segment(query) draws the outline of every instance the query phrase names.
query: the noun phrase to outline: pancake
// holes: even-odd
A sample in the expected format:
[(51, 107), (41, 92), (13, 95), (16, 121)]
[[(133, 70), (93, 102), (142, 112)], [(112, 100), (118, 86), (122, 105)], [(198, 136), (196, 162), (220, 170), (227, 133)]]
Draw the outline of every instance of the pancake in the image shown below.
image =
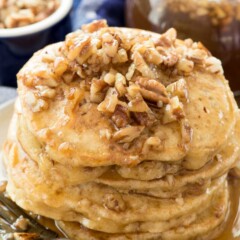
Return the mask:
[[(165, 221), (170, 218), (182, 216), (197, 209), (205, 202), (211, 201), (211, 195), (219, 188), (217, 187), (225, 182), (226, 174), (208, 186), (203, 193), (198, 196), (188, 196), (182, 199), (184, 206), (173, 199), (170, 201), (167, 199), (157, 199), (140, 194), (120, 194), (116, 189), (91, 182), (91, 176), (88, 183), (72, 186), (64, 185), (60, 181), (61, 185), (58, 184), (58, 180), (54, 174), (54, 166), (48, 170), (50, 174), (46, 175), (41, 171), (38, 170), (37, 164), (26, 156), (20, 146), (9, 140), (5, 147), (9, 149), (9, 156), (7, 160), (9, 182), (7, 189), (12, 199), (25, 209), (49, 217), (50, 213), (50, 207), (63, 217), (72, 211), (86, 214), (86, 204), (91, 205), (91, 209), (87, 209), (87, 214), (92, 218), (99, 216), (100, 218), (105, 217), (123, 223), (127, 223), (135, 221), (154, 220), (158, 220)], [(117, 200), (121, 211), (121, 204), (124, 211), (116, 212), (104, 207), (104, 199), (109, 197)], [(47, 210), (45, 214), (41, 212), (36, 212), (42, 203), (47, 205)], [(36, 202), (38, 206), (30, 208)], [(147, 208), (148, 212), (143, 215)], [(49, 175), (53, 175), (51, 179)], [(67, 196), (71, 196), (70, 200)], [(62, 214), (60, 210), (62, 208)], [(208, 194), (205, 193), (207, 190)]]
[[(50, 218), (71, 222), (75, 221), (83, 225), (89, 229), (115, 234), (121, 232), (123, 239), (129, 234), (133, 239), (141, 234), (144, 240), (154, 236), (160, 237), (170, 234), (173, 238), (176, 234), (175, 231), (170, 231), (171, 228), (180, 228), (185, 221), (190, 224), (194, 224), (199, 215), (205, 215), (204, 211), (209, 212), (208, 208), (213, 204), (213, 199), (223, 186), (227, 191), (226, 182), (226, 175), (218, 178), (204, 188), (197, 196), (189, 194), (183, 197), (176, 197), (171, 200), (157, 199), (153, 198), (146, 193), (123, 193), (119, 194), (119, 189), (108, 188), (101, 184), (91, 183), (91, 171), (89, 174), (89, 183), (82, 184), (70, 187), (68, 182), (60, 181), (54, 171), (55, 165), (48, 169), (48, 174), (38, 168), (38, 162), (33, 160), (26, 154), (17, 140), (16, 135), (17, 121), (19, 116), (15, 115), (12, 122), (11, 127), (12, 132), (9, 136), (9, 142), (5, 144), (5, 149), (8, 149), (8, 159), (6, 159), (9, 181), (7, 189), (11, 197), (18, 205), (27, 210)], [(115, 212), (101, 207), (106, 196), (110, 196), (114, 199), (121, 199), (125, 203), (120, 205), (120, 211)], [(220, 220), (211, 216), (212, 221), (219, 223)], [(162, 231), (165, 234), (155, 235), (156, 232)], [(132, 232), (136, 231), (141, 232), (135, 236)], [(99, 222), (92, 220), (97, 218), (102, 220)], [(201, 222), (200, 229), (204, 226)], [(225, 210), (228, 208), (226, 203)], [(188, 220), (193, 218), (192, 222)], [(225, 200), (227, 197), (227, 192), (226, 193)], [(71, 195), (71, 199), (67, 198)], [(222, 208), (224, 203), (221, 203)]]
[[(213, 182), (205, 191), (208, 191), (196, 196), (185, 196), (179, 200), (157, 199), (147, 196), (139, 194), (120, 194), (114, 189), (97, 184), (91, 183), (80, 185), (74, 187), (58, 186), (53, 179), (47, 179), (38, 171), (35, 161), (29, 162), (24, 158), (18, 160), (18, 150), (14, 144), (11, 146), (10, 155), (14, 158), (8, 160), (10, 165), (8, 170), (9, 181), (7, 190), (11, 197), (18, 205), (27, 210), (38, 214), (56, 219), (61, 219), (67, 221), (77, 221), (83, 224), (87, 224), (87, 228), (92, 228), (106, 232), (120, 231), (122, 232), (135, 231), (136, 227), (143, 231), (147, 228), (149, 232), (159, 229), (173, 226), (182, 223), (182, 219), (187, 218), (192, 214), (197, 212), (212, 204), (212, 199), (225, 183), (226, 175)], [(113, 208), (108, 201), (108, 197), (118, 201), (118, 205)], [(86, 219), (101, 219), (101, 222), (94, 222)], [(67, 196), (71, 196), (70, 200)], [(169, 225), (168, 221), (172, 222)], [(180, 216), (182, 218), (177, 220)]]
[[(141, 233), (141, 232), (133, 234), (104, 234), (89, 229), (84, 227), (77, 223), (71, 222), (58, 222), (58, 226), (69, 235), (71, 239), (76, 240), (92, 239), (93, 240), (105, 239), (110, 240), (123, 240), (130, 239), (135, 240), (139, 239), (146, 240), (161, 239), (166, 240), (170, 239), (177, 240), (183, 240), (196, 239), (200, 235), (202, 236), (201, 239), (211, 239), (208, 234), (215, 228), (219, 227), (223, 218), (216, 214), (212, 214), (214, 208), (211, 206), (204, 211), (200, 216), (189, 223), (185, 226), (178, 227), (162, 233)], [(226, 212), (226, 204), (228, 200), (227, 195), (224, 194), (223, 188), (218, 194), (214, 200), (215, 210), (218, 208), (222, 210), (222, 212)], [(204, 235), (208, 235), (205, 238)]]
[[(191, 74), (184, 76), (185, 86), (187, 93), (187, 100), (182, 102), (185, 116), (183, 121), (171, 121), (166, 124), (156, 124), (162, 122), (161, 117), (163, 109), (156, 112), (151, 104), (144, 107), (156, 117), (154, 125), (144, 127), (140, 125), (131, 130), (138, 136), (130, 148), (126, 149), (111, 139), (102, 138), (100, 133), (103, 129), (111, 135), (116, 127), (109, 119), (110, 112), (105, 114), (98, 110), (99, 103), (95, 100), (91, 100), (91, 90), (88, 86), (92, 84), (91, 79), (101, 79), (102, 72), (120, 71), (121, 77), (123, 72), (127, 72), (132, 64), (137, 64), (134, 56), (140, 52), (138, 45), (147, 42), (155, 47), (154, 42), (159, 42), (160, 46), (164, 44), (162, 39), (169, 39), (170, 34), (175, 35), (171, 31), (162, 36), (144, 31), (130, 29), (112, 28), (103, 28), (91, 33), (80, 31), (71, 34), (67, 37), (65, 42), (49, 46), (37, 52), (18, 74), (18, 92), (28, 127), (31, 132), (44, 147), (49, 157), (62, 164), (68, 159), (68, 164), (75, 166), (104, 166), (113, 164), (120, 165), (135, 165), (144, 160), (171, 161), (179, 161), (184, 159), (185, 165), (188, 169), (199, 169), (214, 156), (220, 148), (224, 146), (235, 125), (237, 106), (226, 81), (221, 73), (210, 72), (208, 68), (203, 68), (212, 58), (207, 50), (197, 45), (188, 46), (185, 42), (173, 38), (170, 42), (171, 50), (169, 54), (174, 55), (179, 59), (186, 59), (186, 52), (201, 52), (203, 60), (195, 61)], [(103, 60), (104, 56), (100, 55), (103, 50), (99, 41), (107, 34), (114, 34), (123, 40), (120, 41), (130, 45), (128, 46), (121, 45), (126, 52), (129, 47), (130, 60), (114, 64), (102, 64), (98, 72), (86, 73), (85, 82), (80, 80), (84, 78), (79, 72), (82, 68), (77, 59), (68, 58), (73, 52), (84, 46), (84, 39), (88, 38), (91, 56), (86, 63), (89, 68), (95, 68), (94, 56), (100, 56), (98, 60)], [(155, 81), (162, 81), (166, 87), (182, 78), (182, 73), (168, 77), (168, 71), (146, 62), (145, 68), (156, 67)], [(54, 71), (54, 63), (45, 59), (45, 55), (62, 60), (63, 69), (70, 75), (74, 75), (75, 79), (67, 84)], [(143, 144), (149, 136), (156, 137), (163, 143), (163, 147), (159, 149), (149, 149), (145, 154), (142, 149)], [(38, 97), (45, 94), (44, 87), (51, 87), (54, 92), (54, 97)], [(193, 131), (191, 142), (185, 144), (182, 135), (182, 128), (187, 128), (189, 132), (185, 133), (188, 139)], [(142, 73), (137, 68), (130, 82), (135, 83)], [(102, 80), (102, 85), (108, 89), (107, 83)], [(34, 108), (38, 101), (40, 111)], [(127, 106), (122, 97), (120, 104)], [(218, 138), (213, 137), (217, 130)], [(79, 45), (74, 45), (79, 39)], [(174, 66), (169, 69), (174, 72)], [(157, 48), (151, 47), (149, 51)], [(81, 152), (75, 150), (81, 148)], [(152, 53), (152, 58), (156, 57)], [(125, 93), (127, 98), (129, 94)]]

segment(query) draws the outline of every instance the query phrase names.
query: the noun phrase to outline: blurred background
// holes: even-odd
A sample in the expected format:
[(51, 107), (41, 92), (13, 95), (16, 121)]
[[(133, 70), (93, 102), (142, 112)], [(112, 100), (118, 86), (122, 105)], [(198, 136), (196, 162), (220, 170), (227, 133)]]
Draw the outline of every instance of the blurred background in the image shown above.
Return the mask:
[[(96, 19), (106, 18), (110, 26), (125, 26), (145, 29), (161, 33), (172, 27), (176, 28), (178, 32), (178, 37), (183, 39), (187, 38), (191, 38), (196, 41), (201, 41), (214, 55), (222, 60), (226, 78), (230, 81), (231, 88), (234, 90), (236, 95), (239, 95), (240, 85), (240, 0), (219, 0), (215, 1), (209, 0), (131, 0), (73, 0), (72, 7), (68, 14), (59, 22), (50, 28), (44, 38), (44, 31), (39, 34), (34, 34), (27, 37), (13, 38), (2, 37), (0, 32), (0, 85), (7, 86), (16, 87), (16, 73), (31, 56), (36, 50), (41, 48), (47, 44), (63, 40), (67, 33), (78, 29), (84, 24)], [(0, 12), (1, 10), (1, 0), (0, 1)]]

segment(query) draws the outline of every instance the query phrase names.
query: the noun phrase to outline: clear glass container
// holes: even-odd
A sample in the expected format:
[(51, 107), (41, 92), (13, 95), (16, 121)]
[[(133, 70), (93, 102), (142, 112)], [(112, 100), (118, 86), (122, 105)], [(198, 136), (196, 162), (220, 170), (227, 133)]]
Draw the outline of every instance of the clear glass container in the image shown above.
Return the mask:
[(178, 37), (182, 39), (191, 38), (195, 41), (201, 41), (211, 52), (215, 56), (222, 60), (226, 78), (230, 81), (230, 85), (237, 95), (240, 91), (240, 0), (126, 0), (126, 19), (128, 27), (132, 27), (144, 29), (161, 33), (165, 31), (169, 28), (174, 27), (178, 32)]

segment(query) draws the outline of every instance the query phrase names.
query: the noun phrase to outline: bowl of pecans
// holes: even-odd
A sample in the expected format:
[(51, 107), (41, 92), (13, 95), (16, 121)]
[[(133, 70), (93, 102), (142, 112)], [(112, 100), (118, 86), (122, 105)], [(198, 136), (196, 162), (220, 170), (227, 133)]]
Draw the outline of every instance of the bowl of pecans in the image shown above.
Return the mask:
[(73, 4), (73, 0), (48, 0), (50, 1), (42, 0), (0, 0), (0, 53), (1, 51), (0, 60), (0, 85), (16, 86), (16, 79), (15, 75), (22, 66), (32, 55), (32, 54), (46, 45), (54, 42), (63, 40), (66, 34), (71, 31), (71, 25), (69, 17), (69, 13)]

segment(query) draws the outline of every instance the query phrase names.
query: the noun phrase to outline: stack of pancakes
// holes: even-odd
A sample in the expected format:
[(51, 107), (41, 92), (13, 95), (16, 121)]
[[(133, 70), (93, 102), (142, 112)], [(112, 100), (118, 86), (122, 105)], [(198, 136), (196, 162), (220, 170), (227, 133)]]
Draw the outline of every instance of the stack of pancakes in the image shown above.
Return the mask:
[(141, 30), (108, 27), (103, 19), (84, 26), (79, 31), (69, 34), (64, 42), (48, 46), (34, 55), (18, 74), (18, 87), (19, 97), (4, 149), (8, 178), (7, 191), (12, 200), (25, 210), (56, 220), (57, 223), (71, 239), (178, 239), (214, 238), (224, 227), (224, 223), (227, 217), (229, 203), (228, 172), (236, 167), (240, 152), (240, 124), (238, 108), (224, 76), (220, 61), (212, 56), (204, 46), (189, 39), (184, 41), (176, 39), (176, 32), (173, 28), (161, 35)]

